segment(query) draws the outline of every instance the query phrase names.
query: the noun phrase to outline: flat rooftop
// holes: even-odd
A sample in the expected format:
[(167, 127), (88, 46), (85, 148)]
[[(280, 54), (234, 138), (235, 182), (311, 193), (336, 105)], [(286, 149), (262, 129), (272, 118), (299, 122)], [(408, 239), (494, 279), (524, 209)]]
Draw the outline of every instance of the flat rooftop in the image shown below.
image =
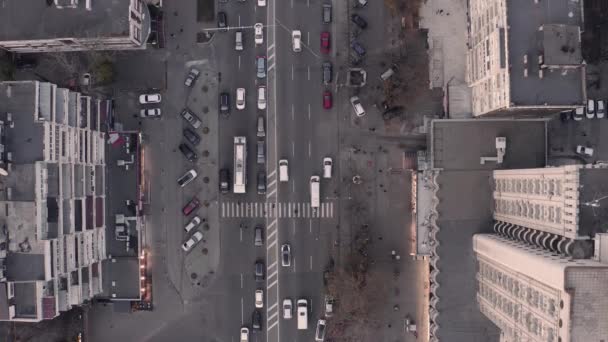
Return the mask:
[(17, 1), (4, 1), (0, 9), (0, 41), (48, 39), (57, 38), (78, 38), (118, 36), (129, 36), (129, 0), (91, 0), (91, 11), (85, 8), (86, 1), (79, 1), (77, 8), (66, 8), (60, 9), (53, 5), (46, 5), (50, 1), (38, 0), (21, 0)]
[[(507, 9), (507, 22), (509, 26), (507, 33), (507, 48), (510, 67), (510, 82), (511, 101), (514, 106), (541, 105), (546, 103), (550, 105), (572, 105), (583, 104), (584, 100), (583, 68), (550, 70), (544, 69), (543, 78), (539, 78), (538, 54), (544, 54), (545, 63), (549, 64), (574, 65), (582, 62), (580, 41), (572, 26), (581, 27), (581, 7), (579, 1), (565, 0), (540, 1), (537, 5), (533, 0), (513, 0), (506, 1)], [(524, 68), (523, 57), (528, 54), (528, 77), (524, 77)], [(543, 25), (545, 30), (539, 30)]]

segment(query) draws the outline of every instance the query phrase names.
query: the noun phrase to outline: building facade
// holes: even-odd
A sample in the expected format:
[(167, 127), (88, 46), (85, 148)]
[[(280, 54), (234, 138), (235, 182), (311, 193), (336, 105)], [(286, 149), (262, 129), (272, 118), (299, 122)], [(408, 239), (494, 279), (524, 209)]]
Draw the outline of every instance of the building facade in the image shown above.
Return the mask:
[(33, 322), (56, 317), (62, 312), (86, 302), (101, 292), (103, 279), (101, 261), (106, 259), (105, 226), (106, 193), (104, 135), (101, 131), (105, 102), (43, 81), (0, 82), (0, 168), (4, 170), (0, 176), (0, 207), (4, 208), (0, 217), (0, 265), (0, 320)]
[(473, 238), (473, 247), (477, 263), (477, 301), (482, 313), (498, 326), (502, 332), (501, 341), (557, 342), (600, 341), (608, 336), (608, 320), (604, 319), (608, 314), (608, 289), (605, 285), (608, 281), (608, 265), (592, 260), (575, 260), (493, 234), (476, 234)]
[(576, 1), (492, 0), (468, 0), (469, 22), (466, 79), (472, 91), (472, 108), (474, 117), (488, 114), (499, 115), (540, 115), (553, 113), (583, 105), (586, 97), (585, 88), (585, 73), (581, 50), (582, 2)]
[(150, 33), (150, 12), (142, 0), (126, 0), (122, 1), (106, 0), (55, 0), (52, 6), (47, 5), (48, 1), (28, 0), (20, 1), (8, 1), (0, 9), (0, 17), (4, 25), (0, 33), (0, 47), (9, 51), (25, 53), (69, 51), (141, 49), (146, 48), (146, 42)]

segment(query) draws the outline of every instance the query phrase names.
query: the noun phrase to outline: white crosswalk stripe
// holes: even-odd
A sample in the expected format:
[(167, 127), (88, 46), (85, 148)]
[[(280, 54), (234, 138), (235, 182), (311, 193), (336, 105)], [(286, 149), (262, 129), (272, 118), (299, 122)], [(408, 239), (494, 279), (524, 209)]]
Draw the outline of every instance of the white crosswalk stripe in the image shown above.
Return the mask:
[(220, 212), (222, 218), (321, 218), (326, 219), (334, 217), (334, 202), (322, 202), (319, 208), (311, 208), (310, 202), (296, 202), (278, 203), (274, 207), (272, 203), (262, 202), (252, 202), (248, 203), (238, 202), (222, 202)]

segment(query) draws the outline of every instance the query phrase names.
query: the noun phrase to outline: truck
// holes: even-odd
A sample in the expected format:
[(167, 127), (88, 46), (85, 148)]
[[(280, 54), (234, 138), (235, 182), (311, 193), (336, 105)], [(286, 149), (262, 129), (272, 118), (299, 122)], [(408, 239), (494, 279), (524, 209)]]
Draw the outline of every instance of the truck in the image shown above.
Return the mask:
[(247, 154), (246, 137), (242, 136), (235, 136), (234, 139), (234, 180), (233, 191), (235, 194), (246, 193), (246, 181), (247, 177), (246, 170), (246, 160)]
[(311, 202), (311, 206), (313, 209), (317, 209), (320, 205), (320, 177), (316, 175), (312, 175), (310, 179), (310, 190)]

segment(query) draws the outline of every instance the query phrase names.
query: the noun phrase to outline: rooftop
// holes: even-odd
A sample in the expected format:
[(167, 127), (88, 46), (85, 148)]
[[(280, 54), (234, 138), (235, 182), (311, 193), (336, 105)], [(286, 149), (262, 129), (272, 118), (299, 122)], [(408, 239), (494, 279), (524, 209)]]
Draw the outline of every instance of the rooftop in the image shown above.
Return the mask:
[[(579, 1), (561, 0), (541, 1), (537, 4), (531, 0), (506, 1), (507, 6), (508, 40), (507, 47), (510, 70), (510, 82), (511, 102), (516, 106), (541, 105), (546, 103), (550, 105), (575, 105), (584, 103), (583, 68), (577, 68), (553, 70), (544, 69), (543, 77), (539, 78), (539, 69), (538, 56), (542, 54), (545, 64), (558, 65), (582, 64), (581, 47), (578, 31), (581, 24), (581, 6)], [(524, 77), (524, 55), (528, 55), (528, 76)]]
[(30, 40), (56, 38), (77, 38), (119, 36), (129, 36), (129, 9), (130, 1), (126, 0), (121, 1), (111, 0), (92, 0), (91, 11), (85, 8), (87, 1), (79, 1), (76, 8), (66, 8), (60, 9), (53, 5), (47, 5), (48, 1), (38, 0), (21, 0), (17, 1), (5, 1), (0, 9), (0, 41), (21, 40)]

